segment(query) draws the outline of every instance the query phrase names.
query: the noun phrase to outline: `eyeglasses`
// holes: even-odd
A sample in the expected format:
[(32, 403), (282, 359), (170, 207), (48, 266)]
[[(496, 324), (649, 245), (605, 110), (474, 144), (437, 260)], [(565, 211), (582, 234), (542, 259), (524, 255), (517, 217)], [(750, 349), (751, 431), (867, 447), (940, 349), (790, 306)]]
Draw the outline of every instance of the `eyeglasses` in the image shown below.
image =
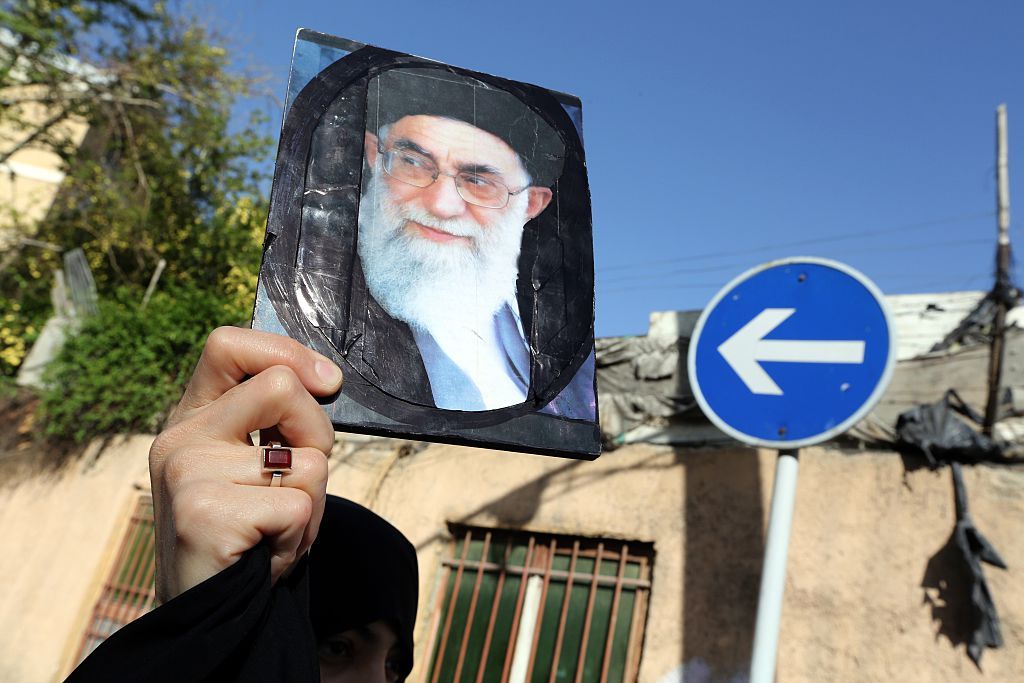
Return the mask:
[(403, 149), (379, 150), (382, 156), (384, 170), (390, 176), (401, 182), (417, 187), (424, 188), (429, 187), (441, 176), (453, 177), (458, 195), (468, 203), (485, 208), (498, 209), (503, 208), (508, 204), (509, 198), (524, 191), (526, 187), (513, 191), (501, 182), (481, 174), (464, 171), (454, 174), (442, 173), (432, 159), (412, 150)]

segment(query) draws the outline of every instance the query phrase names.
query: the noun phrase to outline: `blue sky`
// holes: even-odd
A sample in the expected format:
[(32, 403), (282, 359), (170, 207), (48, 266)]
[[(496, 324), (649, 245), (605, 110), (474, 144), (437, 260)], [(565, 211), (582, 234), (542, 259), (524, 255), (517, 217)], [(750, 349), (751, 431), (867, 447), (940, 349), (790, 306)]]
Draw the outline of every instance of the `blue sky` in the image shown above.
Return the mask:
[[(991, 281), (995, 234), (995, 107), (1005, 102), (1009, 110), (1011, 200), (1024, 204), (1024, 3), (1006, 0), (967, 3), (961, 0), (718, 2), (632, 2), (615, 4), (522, 0), (516, 3), (404, 2), (371, 3), (258, 0), (192, 0), (188, 6), (226, 39), (236, 56), (236, 66), (264, 74), (268, 92), (283, 98), (295, 29), (304, 27), (576, 94), (584, 101), (584, 131), (592, 195), (597, 283), (596, 333), (601, 336), (645, 333), (650, 311), (701, 308), (721, 286), (748, 267), (782, 256), (811, 255), (837, 259), (858, 268), (888, 293), (988, 289)], [(1014, 241), (1024, 250), (1024, 231), (1014, 227)]]

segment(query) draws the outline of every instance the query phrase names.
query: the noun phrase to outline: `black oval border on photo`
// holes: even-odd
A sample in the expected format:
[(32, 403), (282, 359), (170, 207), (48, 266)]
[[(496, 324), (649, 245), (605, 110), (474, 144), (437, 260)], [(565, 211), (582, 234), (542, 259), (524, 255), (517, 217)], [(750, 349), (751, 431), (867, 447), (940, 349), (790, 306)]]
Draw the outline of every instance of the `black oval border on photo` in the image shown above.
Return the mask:
[[(281, 131), (260, 275), (284, 331), (340, 364), (347, 377), (342, 393), (368, 408), (391, 419), (438, 434), (452, 430), (493, 426), (536, 412), (553, 400), (573, 379), (593, 349), (594, 280), (591, 207), (583, 147), (577, 129), (555, 97), (545, 89), (418, 58), (368, 45), (355, 51), (322, 70), (295, 98)], [(410, 67), (439, 70), (474, 79), (514, 95), (558, 132), (565, 147), (565, 158), (553, 204), (524, 227), (523, 254), (532, 249), (532, 258), (520, 258), (519, 297), (533, 300), (532, 320), (528, 332), (531, 349), (530, 393), (524, 403), (486, 411), (448, 410), (413, 402), (386, 392), (352, 364), (304, 313), (295, 291), (303, 201), (313, 133), (326, 109), (348, 89), (384, 71)], [(365, 112), (366, 92), (364, 82), (360, 101)], [(553, 315), (560, 301), (565, 310), (561, 315)], [(565, 351), (557, 355), (554, 345)], [(552, 419), (571, 419), (552, 415)]]

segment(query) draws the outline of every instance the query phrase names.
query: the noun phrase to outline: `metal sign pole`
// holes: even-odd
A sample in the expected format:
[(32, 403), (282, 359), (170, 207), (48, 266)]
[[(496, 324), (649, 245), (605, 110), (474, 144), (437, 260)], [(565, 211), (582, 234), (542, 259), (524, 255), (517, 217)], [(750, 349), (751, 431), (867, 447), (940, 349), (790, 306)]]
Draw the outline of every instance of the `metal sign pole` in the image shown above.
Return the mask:
[(688, 375), (695, 399), (708, 419), (725, 433), (750, 446), (779, 449), (775, 474), (751, 663), (751, 683), (770, 683), (774, 680), (788, 551), (797, 485), (798, 448), (823, 442), (840, 434), (864, 418), (881, 397), (891, 377), (896, 358), (892, 321), (880, 289), (858, 271), (834, 261), (809, 257), (792, 257), (760, 265), (733, 279), (714, 296), (697, 321), (687, 355)]
[(798, 449), (779, 450), (774, 480), (761, 583), (751, 665), (750, 683), (770, 683), (774, 681), (781, 614), (785, 583), (788, 548), (794, 510), (798, 468)]

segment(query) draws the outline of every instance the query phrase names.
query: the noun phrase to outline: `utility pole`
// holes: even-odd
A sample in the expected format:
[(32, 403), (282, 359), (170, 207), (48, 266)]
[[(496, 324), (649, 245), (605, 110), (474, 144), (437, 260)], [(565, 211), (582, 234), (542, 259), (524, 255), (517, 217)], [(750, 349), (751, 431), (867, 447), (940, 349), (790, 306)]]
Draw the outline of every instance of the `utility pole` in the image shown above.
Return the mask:
[(997, 195), (996, 199), (998, 235), (996, 258), (996, 282), (991, 296), (995, 298), (996, 310), (993, 324), (989, 363), (988, 384), (989, 391), (985, 414), (984, 429), (985, 434), (991, 436), (997, 417), (1002, 368), (1004, 356), (1005, 326), (1007, 310), (1016, 301), (1018, 294), (1012, 283), (1010, 272), (1011, 250), (1009, 231), (1010, 216), (1009, 197), (1006, 104), (1000, 104), (996, 111), (997, 135), (996, 145), (997, 159)]

